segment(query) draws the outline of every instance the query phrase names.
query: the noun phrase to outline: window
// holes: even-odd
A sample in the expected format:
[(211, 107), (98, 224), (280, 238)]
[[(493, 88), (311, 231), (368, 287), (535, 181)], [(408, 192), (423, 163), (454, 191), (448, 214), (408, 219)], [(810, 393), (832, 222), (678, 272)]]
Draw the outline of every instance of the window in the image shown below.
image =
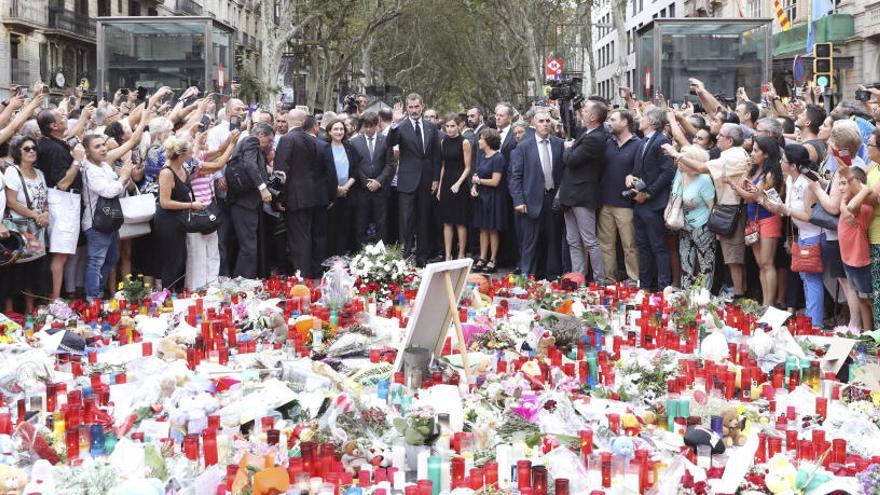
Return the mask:
[(128, 16), (141, 16), (141, 6), (139, 1), (134, 0), (130, 0), (128, 7)]
[(675, 5), (674, 3), (669, 5), (669, 17), (674, 18), (675, 16)]
[(89, 14), (89, 4), (88, 0), (76, 0), (75, 5), (75, 11), (80, 14), (88, 16)]
[(117, 12), (118, 14), (122, 14), (123, 10), (123, 0), (117, 0)]
[[(644, 0), (638, 0), (639, 4), (638, 12), (642, 12), (644, 9)], [(632, 0), (634, 1), (636, 0)]]
[(98, 0), (97, 8), (98, 10), (98, 16), (112, 16), (111, 8), (111, 4), (110, 0)]
[(791, 23), (794, 23), (797, 17), (797, 0), (782, 0), (782, 4), (783, 10)]

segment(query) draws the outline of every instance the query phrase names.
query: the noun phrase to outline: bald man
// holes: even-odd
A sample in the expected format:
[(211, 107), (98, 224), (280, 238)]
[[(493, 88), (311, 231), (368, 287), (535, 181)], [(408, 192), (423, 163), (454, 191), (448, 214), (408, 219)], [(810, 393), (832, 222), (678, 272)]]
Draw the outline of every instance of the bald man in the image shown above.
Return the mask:
[(318, 147), (315, 137), (305, 132), (302, 126), (306, 115), (303, 111), (295, 108), (288, 113), (288, 121), (291, 130), (279, 140), (275, 155), (274, 170), (286, 174), (286, 183), (280, 199), (283, 208), (288, 238), (289, 251), (294, 270), (300, 270), (302, 277), (315, 278), (312, 245), (312, 226), (313, 210), (320, 202), (317, 184), (319, 174)]

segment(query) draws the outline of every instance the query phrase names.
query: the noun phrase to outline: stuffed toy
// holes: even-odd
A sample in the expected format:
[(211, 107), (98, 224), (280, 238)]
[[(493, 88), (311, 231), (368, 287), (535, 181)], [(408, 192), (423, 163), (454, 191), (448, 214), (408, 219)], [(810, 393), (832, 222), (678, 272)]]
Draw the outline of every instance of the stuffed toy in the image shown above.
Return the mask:
[(55, 495), (55, 486), (54, 479), (52, 475), (52, 466), (47, 460), (39, 459), (34, 464), (31, 473), (31, 480), (24, 488), (23, 495)]
[(775, 495), (791, 495), (795, 494), (797, 471), (784, 454), (775, 454), (768, 463), (768, 470), (765, 479), (765, 484), (768, 490)]
[(27, 483), (27, 477), (24, 471), (20, 468), (7, 466), (0, 466), (0, 495), (20, 495), (22, 494)]
[(547, 357), (549, 348), (555, 344), (556, 340), (554, 336), (548, 331), (545, 331), (541, 337), (538, 343), (537, 357), (540, 361)]
[(734, 445), (741, 446), (745, 444), (746, 438), (742, 433), (744, 426), (744, 421), (735, 407), (726, 407), (721, 413), (722, 418), (724, 443), (728, 448)]
[(180, 340), (169, 336), (160, 340), (157, 349), (157, 354), (159, 358), (167, 362), (173, 361), (186, 358), (186, 346), (178, 341)]
[(641, 430), (641, 424), (638, 417), (634, 414), (630, 413), (626, 413), (621, 418), (621, 424), (627, 436), (638, 436)]
[(622, 436), (612, 439), (611, 444), (611, 449), (616, 456), (620, 456), (624, 458), (627, 464), (634, 456), (635, 448), (635, 444), (632, 437)]

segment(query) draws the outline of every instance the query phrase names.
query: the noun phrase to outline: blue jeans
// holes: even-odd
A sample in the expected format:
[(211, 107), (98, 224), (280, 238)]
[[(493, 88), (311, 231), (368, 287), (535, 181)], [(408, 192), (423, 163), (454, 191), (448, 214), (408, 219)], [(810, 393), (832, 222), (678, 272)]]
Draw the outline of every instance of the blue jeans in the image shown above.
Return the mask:
[[(822, 327), (824, 316), (824, 298), (823, 273), (800, 273), (804, 288), (806, 303), (806, 313), (811, 319), (814, 326)], [(805, 246), (810, 246), (818, 243), (823, 236), (819, 235), (799, 241), (800, 245)]]
[(86, 295), (89, 299), (102, 297), (104, 285), (108, 279), (111, 270), (118, 260), (118, 231), (109, 234), (100, 232), (91, 227), (86, 232), (88, 254), (85, 278)]

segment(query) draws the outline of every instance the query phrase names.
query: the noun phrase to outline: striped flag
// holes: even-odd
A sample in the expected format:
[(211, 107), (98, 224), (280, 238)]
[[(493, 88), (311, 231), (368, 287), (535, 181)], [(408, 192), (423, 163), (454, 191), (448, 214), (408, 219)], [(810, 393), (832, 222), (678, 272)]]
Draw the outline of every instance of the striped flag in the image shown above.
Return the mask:
[(791, 28), (791, 24), (784, 11), (781, 4), (781, 0), (773, 0), (776, 13), (777, 19), (783, 31), (787, 31)]

